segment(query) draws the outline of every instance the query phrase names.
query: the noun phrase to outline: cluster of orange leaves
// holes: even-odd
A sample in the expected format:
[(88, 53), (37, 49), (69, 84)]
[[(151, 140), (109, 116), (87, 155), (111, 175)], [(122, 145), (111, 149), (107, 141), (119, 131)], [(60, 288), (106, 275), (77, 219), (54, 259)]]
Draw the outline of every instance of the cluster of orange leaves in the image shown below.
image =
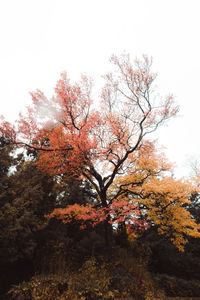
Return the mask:
[[(112, 194), (113, 189), (116, 191), (121, 189), (122, 193), (120, 194), (119, 199), (128, 201), (127, 194), (131, 195), (138, 207), (142, 207), (141, 211), (145, 212), (147, 221), (158, 227), (158, 232), (168, 237), (172, 242), (180, 251), (184, 251), (184, 247), (187, 242), (187, 237), (190, 236), (196, 238), (200, 238), (200, 227), (190, 213), (184, 206), (191, 203), (190, 199), (191, 193), (199, 192), (199, 188), (197, 183), (198, 179), (193, 179), (193, 182), (181, 179), (177, 180), (172, 177), (169, 172), (173, 168), (164, 160), (163, 156), (152, 154), (149, 157), (143, 153), (143, 157), (139, 157), (139, 158), (134, 171), (133, 168), (128, 175), (119, 177), (115, 182), (110, 192)], [(137, 184), (139, 182), (142, 184)]]
[(140, 212), (135, 204), (124, 200), (118, 201), (120, 200), (115, 200), (106, 208), (95, 209), (92, 205), (88, 204), (84, 206), (83, 205), (75, 204), (69, 206), (65, 208), (56, 209), (50, 214), (45, 217), (50, 218), (56, 218), (60, 220), (65, 224), (70, 223), (74, 221), (78, 221), (80, 225), (80, 229), (84, 229), (88, 225), (95, 226), (107, 220), (109, 221), (107, 222), (113, 225), (117, 225), (121, 223), (125, 223), (129, 227), (133, 225), (141, 229), (148, 226), (147, 222), (143, 222), (138, 219)]

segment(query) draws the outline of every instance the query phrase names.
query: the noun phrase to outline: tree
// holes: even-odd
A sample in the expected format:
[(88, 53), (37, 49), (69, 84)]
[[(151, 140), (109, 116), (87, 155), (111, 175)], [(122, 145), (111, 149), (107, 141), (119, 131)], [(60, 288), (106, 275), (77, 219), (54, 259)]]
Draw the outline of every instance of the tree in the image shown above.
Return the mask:
[(195, 188), (191, 194), (190, 199), (190, 203), (186, 205), (185, 206), (185, 207), (190, 213), (199, 225), (200, 223), (200, 201), (199, 203), (200, 195), (200, 164), (198, 160), (194, 158), (189, 160), (188, 164), (191, 170), (191, 176), (192, 174), (191, 181)]
[[(50, 212), (55, 208), (56, 194), (54, 190), (54, 183), (53, 178), (47, 175), (41, 174), (41, 171), (36, 168), (33, 161), (25, 161), (23, 156), (21, 155), (15, 158), (9, 155), (10, 152), (7, 153), (7, 163), (10, 168), (17, 164), (17, 170), (9, 174), (9, 169), (2, 179), (2, 185), (5, 189), (0, 189), (1, 208), (0, 221), (1, 232), (0, 237), (1, 248), (0, 255), (0, 264), (12, 263), (17, 261), (20, 259), (24, 260), (25, 259), (29, 260), (33, 258), (37, 246), (40, 233), (47, 225), (47, 221), (44, 217), (44, 215)], [(0, 164), (2, 165), (6, 160), (2, 157)], [(1, 153), (6, 150), (8, 151), (8, 147), (1, 150)]]
[[(157, 228), (159, 233), (168, 237), (178, 249), (182, 251), (184, 250), (184, 246), (187, 242), (187, 236), (194, 237), (200, 237), (199, 231), (199, 227), (196, 223), (196, 221), (187, 210), (185, 207), (189, 206), (191, 203), (191, 196), (196, 188), (190, 181), (176, 180), (169, 173), (173, 171), (171, 166), (162, 155), (159, 155), (154, 152), (148, 151), (147, 153), (143, 152), (135, 159), (135, 165), (132, 169), (129, 174), (118, 177), (111, 190), (111, 198), (114, 188), (114, 195), (117, 195), (119, 200), (131, 199), (139, 207), (140, 215), (137, 219), (137, 223), (144, 225), (145, 221), (152, 227)], [(133, 230), (136, 224), (132, 224)], [(130, 213), (127, 217), (130, 218)]]
[[(69, 178), (56, 178), (47, 174), (43, 174), (35, 165), (36, 157), (28, 160), (23, 154), (14, 154), (10, 139), (2, 134), (0, 134), (0, 209), (0, 226), (1, 230), (0, 235), (0, 242), (1, 246), (0, 257), (0, 264), (12, 263), (22, 259), (34, 259), (36, 249), (39, 248), (44, 240), (44, 232), (48, 235), (48, 239), (53, 226), (55, 231), (56, 224), (49, 225), (44, 215), (51, 213), (53, 209), (76, 203), (85, 204), (88, 197), (90, 197), (90, 188), (83, 185), (80, 181)], [(70, 229), (72, 230), (72, 225)]]
[[(88, 181), (96, 191), (98, 197), (92, 205), (82, 206), (78, 205), (68, 206), (67, 210), (59, 210), (60, 218), (67, 220), (67, 216), (74, 215), (79, 219), (83, 218), (85, 222), (93, 220), (93, 224), (104, 221), (105, 225), (105, 237), (108, 242), (109, 221), (111, 223), (114, 208), (124, 210), (124, 204), (119, 201), (120, 191), (123, 186), (118, 180), (118, 189), (110, 199), (108, 193), (120, 175), (127, 176), (135, 165), (135, 161), (140, 154), (151, 150), (152, 145), (145, 138), (169, 119), (177, 114), (178, 109), (171, 94), (163, 99), (155, 96), (152, 85), (156, 77), (150, 70), (152, 60), (145, 56), (141, 61), (136, 59), (133, 66), (130, 61), (129, 56), (124, 54), (120, 57), (112, 56), (111, 61), (116, 68), (116, 72), (110, 73), (105, 76), (106, 83), (101, 93), (99, 109), (94, 109), (92, 105), (91, 92), (91, 81), (83, 75), (80, 83), (71, 84), (64, 72), (57, 84), (54, 95), (50, 100), (39, 90), (32, 94), (33, 106), (29, 107), (25, 116), (21, 115), (16, 129), (6, 122), (2, 122), (2, 130), (6, 131), (18, 146), (24, 146), (40, 152), (37, 166), (50, 174), (65, 174)], [(126, 205), (128, 205), (128, 211), (134, 210), (133, 221), (137, 219), (138, 212), (134, 202), (126, 198)]]
[[(85, 185), (79, 180), (59, 176), (59, 178), (42, 173), (35, 165), (37, 158), (37, 153), (30, 151), (25, 154), (17, 153), (14, 149), (10, 138), (2, 133), (0, 133), (0, 243), (1, 247), (0, 252), (0, 266), (2, 270), (0, 277), (1, 286), (0, 289), (0, 295), (5, 292), (11, 284), (15, 284), (27, 279), (32, 276), (34, 272), (57, 271), (61, 269), (61, 258), (63, 267), (65, 264), (65, 252), (68, 245), (71, 252), (68, 251), (68, 256), (73, 252), (76, 245), (76, 239), (80, 242), (84, 235), (80, 230), (77, 224), (72, 224), (66, 225), (54, 220), (48, 222), (44, 215), (49, 213), (55, 208), (64, 206), (75, 203), (83, 204), (90, 195), (90, 187)], [(76, 259), (71, 254), (67, 261), (68, 265), (73, 263)]]

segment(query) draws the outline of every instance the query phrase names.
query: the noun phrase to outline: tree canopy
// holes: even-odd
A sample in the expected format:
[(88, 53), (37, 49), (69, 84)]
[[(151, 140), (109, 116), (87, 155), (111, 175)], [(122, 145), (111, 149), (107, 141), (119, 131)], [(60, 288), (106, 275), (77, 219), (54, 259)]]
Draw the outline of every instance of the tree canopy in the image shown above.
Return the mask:
[(183, 205), (188, 202), (190, 191), (188, 184), (174, 180), (171, 176), (164, 175), (164, 171), (169, 171), (170, 167), (156, 152), (153, 142), (147, 140), (148, 135), (157, 130), (157, 128), (176, 115), (179, 109), (171, 94), (165, 97), (157, 96), (153, 84), (157, 74), (151, 72), (152, 60), (145, 55), (141, 60), (136, 59), (132, 65), (129, 55), (125, 54), (119, 57), (112, 55), (111, 60), (114, 66), (114, 71), (104, 76), (105, 85), (102, 89), (98, 105), (92, 101), (91, 90), (92, 84), (90, 79), (83, 75), (79, 83), (71, 84), (66, 74), (62, 72), (61, 77), (56, 86), (54, 96), (49, 99), (39, 90), (31, 93), (33, 105), (28, 107), (26, 115), (21, 115), (15, 127), (4, 120), (1, 125), (1, 130), (7, 134), (18, 147), (22, 146), (40, 152), (36, 164), (39, 169), (52, 175), (65, 175), (90, 183), (98, 196), (87, 204), (76, 203), (53, 211), (48, 217), (56, 217), (67, 223), (74, 219), (80, 222), (82, 227), (88, 224), (94, 226), (102, 221), (105, 225), (105, 239), (109, 241), (110, 224), (114, 224), (142, 228), (148, 227), (148, 223), (159, 225), (159, 233), (168, 235), (181, 251), (186, 241), (185, 235), (199, 236), (197, 225)]

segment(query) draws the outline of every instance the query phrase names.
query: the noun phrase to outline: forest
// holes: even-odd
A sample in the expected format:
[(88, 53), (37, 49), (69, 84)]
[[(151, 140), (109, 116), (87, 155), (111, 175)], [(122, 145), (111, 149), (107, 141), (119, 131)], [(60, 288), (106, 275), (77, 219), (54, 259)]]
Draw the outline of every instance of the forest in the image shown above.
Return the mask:
[(42, 300), (61, 299), (83, 300), (98, 299), (167, 299), (167, 297), (200, 297), (200, 187), (200, 170), (196, 170), (195, 176), (186, 179), (176, 179), (173, 174), (173, 166), (161, 151), (158, 142), (150, 138), (160, 127), (178, 115), (179, 108), (171, 94), (162, 97), (155, 92), (156, 74), (151, 71), (152, 59), (146, 56), (132, 62), (129, 55), (111, 56), (112, 71), (104, 76), (105, 84), (101, 91), (98, 104), (92, 95), (92, 80), (83, 74), (79, 83), (71, 83), (66, 73), (62, 73), (56, 85), (54, 95), (49, 100), (40, 89), (31, 93), (32, 103), (25, 112), (20, 114), (18, 119), (13, 125), (2, 117), (0, 124), (0, 264), (0, 299)]

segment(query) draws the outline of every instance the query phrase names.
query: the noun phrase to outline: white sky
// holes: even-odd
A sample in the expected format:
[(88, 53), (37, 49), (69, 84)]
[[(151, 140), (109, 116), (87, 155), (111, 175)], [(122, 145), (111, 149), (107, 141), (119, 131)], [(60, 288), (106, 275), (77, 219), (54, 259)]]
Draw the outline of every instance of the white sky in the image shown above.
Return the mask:
[(174, 162), (178, 165), (177, 176), (187, 175), (187, 170), (184, 166), (189, 156), (200, 157), (199, 121), (200, 99), (199, 85), (200, 73), (200, 0), (195, 0), (62, 0), (0, 0), (0, 81), (1, 109), (0, 114), (4, 114), (9, 120), (17, 119), (17, 113), (30, 103), (29, 91), (33, 91), (39, 88), (50, 97), (61, 72), (65, 70), (73, 80), (78, 80), (81, 73), (85, 73), (93, 77), (98, 87), (101, 81), (100, 76), (109, 70), (108, 60), (112, 54), (119, 54), (125, 51), (131, 54), (132, 58), (146, 54), (153, 57), (153, 69), (159, 74), (156, 83), (161, 94), (173, 93), (181, 107), (180, 117), (170, 122), (169, 126), (159, 130), (160, 143), (166, 147), (165, 152), (170, 161)]

